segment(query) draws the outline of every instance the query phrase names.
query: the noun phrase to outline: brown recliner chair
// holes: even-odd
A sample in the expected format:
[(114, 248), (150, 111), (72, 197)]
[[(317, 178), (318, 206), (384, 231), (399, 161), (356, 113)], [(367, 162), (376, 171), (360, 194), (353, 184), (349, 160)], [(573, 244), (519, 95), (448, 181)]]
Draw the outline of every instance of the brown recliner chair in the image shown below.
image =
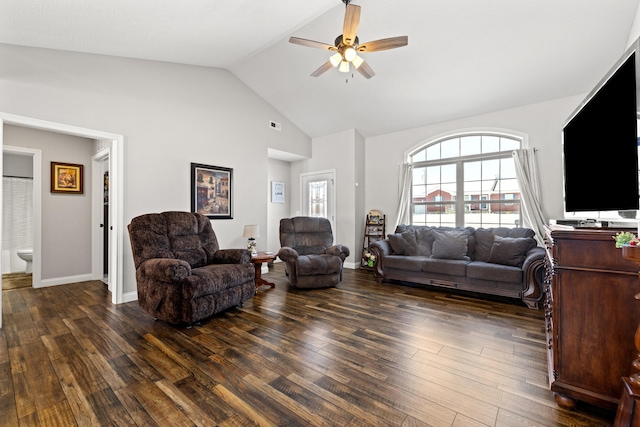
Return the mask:
[(221, 250), (209, 219), (202, 214), (187, 212), (164, 212), (144, 215), (133, 218), (128, 226), (136, 273), (139, 306), (156, 318), (175, 324), (192, 324), (231, 307), (240, 306), (255, 295), (255, 271), (249, 250), (243, 249), (233, 249)]
[(292, 286), (299, 288), (320, 288), (336, 286), (341, 280), (344, 261), (350, 253), (349, 248), (341, 244), (333, 245), (333, 237), (330, 223), (328, 219), (315, 217), (294, 217), (280, 220), (280, 238), (281, 248), (278, 253), (278, 257), (286, 263), (286, 271)]

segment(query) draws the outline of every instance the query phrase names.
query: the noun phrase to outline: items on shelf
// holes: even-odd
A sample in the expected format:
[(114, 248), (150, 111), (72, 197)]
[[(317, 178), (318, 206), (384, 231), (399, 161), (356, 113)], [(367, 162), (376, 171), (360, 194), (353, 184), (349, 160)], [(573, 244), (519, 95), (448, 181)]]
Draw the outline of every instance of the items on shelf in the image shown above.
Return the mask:
[(386, 216), (382, 214), (377, 210), (372, 210), (366, 215), (363, 243), (363, 248), (361, 262), (361, 268), (372, 268), (375, 262), (375, 255), (369, 249), (370, 245), (374, 242), (385, 238), (385, 224)]

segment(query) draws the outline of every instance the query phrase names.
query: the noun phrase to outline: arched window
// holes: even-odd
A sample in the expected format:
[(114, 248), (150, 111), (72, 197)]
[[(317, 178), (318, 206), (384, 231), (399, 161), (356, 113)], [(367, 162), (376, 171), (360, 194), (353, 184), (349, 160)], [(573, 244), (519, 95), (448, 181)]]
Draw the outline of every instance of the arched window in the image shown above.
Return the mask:
[(522, 140), (517, 137), (496, 134), (478, 133), (451, 136), (428, 143), (410, 155), (410, 162), (413, 166), (411, 193), (411, 223), (415, 225), (491, 227), (514, 227), (522, 225), (520, 189), (517, 181), (512, 151), (521, 147)]

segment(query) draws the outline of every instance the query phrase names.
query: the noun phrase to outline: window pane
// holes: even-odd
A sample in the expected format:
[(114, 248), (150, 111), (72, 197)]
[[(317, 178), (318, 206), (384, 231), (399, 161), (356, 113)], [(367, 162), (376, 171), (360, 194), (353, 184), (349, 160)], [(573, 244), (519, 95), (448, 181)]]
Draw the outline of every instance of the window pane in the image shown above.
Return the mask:
[(500, 138), (501, 145), (500, 150), (503, 151), (511, 151), (516, 150), (520, 148), (520, 141), (509, 138)]
[(442, 226), (455, 226), (455, 204), (451, 203), (433, 203), (425, 205), (414, 205), (412, 224), (417, 225)]
[(455, 183), (456, 181), (456, 166), (455, 164), (451, 164), (449, 165), (445, 165), (441, 166), (441, 182), (444, 183)]
[(482, 153), (489, 153), (496, 152), (500, 151), (500, 138), (495, 136), (482, 136)]
[(464, 177), (465, 181), (472, 181), (481, 179), (481, 162), (464, 162)]
[(461, 156), (475, 155), (481, 153), (481, 140), (480, 136), (467, 136), (460, 138), (461, 144)]
[(440, 144), (438, 143), (427, 147), (426, 152), (426, 160), (436, 160), (440, 159)]
[(457, 137), (452, 139), (446, 140), (441, 143), (441, 158), (459, 157), (460, 153), (459, 140)]
[(516, 178), (516, 174), (515, 163), (512, 157), (508, 157), (510, 158), (505, 158), (500, 160), (500, 178), (503, 179), (512, 178)]
[(410, 157), (413, 163), (422, 161), (426, 160), (426, 151), (424, 149)]
[(500, 170), (500, 160), (495, 159), (493, 160), (488, 160), (482, 161), (482, 179), (490, 179), (492, 180), (499, 176)]

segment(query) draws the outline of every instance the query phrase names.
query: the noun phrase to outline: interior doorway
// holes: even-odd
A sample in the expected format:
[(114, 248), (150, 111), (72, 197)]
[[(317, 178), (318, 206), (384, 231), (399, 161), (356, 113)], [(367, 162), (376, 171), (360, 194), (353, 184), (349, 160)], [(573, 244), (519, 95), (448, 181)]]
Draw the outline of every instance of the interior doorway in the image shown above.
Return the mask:
[[(4, 138), (2, 130), (5, 123), (8, 124), (73, 135), (100, 141), (108, 141), (109, 145), (105, 149), (109, 159), (110, 184), (109, 188), (110, 194), (109, 213), (110, 229), (109, 246), (109, 279), (113, 305), (136, 299), (137, 295), (130, 293), (125, 300), (123, 289), (123, 238), (124, 234), (123, 221), (123, 181), (122, 177), (124, 165), (123, 135), (114, 134), (97, 130), (84, 128), (22, 116), (0, 112), (0, 143), (4, 148)], [(0, 329), (2, 326), (2, 295), (0, 291)], [(0, 195), (2, 192), (2, 185), (0, 180)], [(0, 239), (3, 233), (0, 226)]]

